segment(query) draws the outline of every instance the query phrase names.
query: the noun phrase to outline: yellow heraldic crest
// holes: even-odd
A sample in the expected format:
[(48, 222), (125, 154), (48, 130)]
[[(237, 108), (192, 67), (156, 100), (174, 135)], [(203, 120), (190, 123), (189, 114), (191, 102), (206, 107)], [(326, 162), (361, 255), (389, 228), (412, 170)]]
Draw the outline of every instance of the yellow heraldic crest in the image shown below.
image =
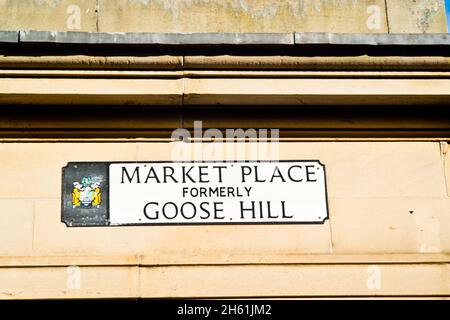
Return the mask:
[(102, 200), (102, 196), (101, 183), (97, 181), (90, 177), (83, 177), (81, 182), (73, 182), (72, 199), (72, 204), (73, 208), (99, 208), (101, 204)]

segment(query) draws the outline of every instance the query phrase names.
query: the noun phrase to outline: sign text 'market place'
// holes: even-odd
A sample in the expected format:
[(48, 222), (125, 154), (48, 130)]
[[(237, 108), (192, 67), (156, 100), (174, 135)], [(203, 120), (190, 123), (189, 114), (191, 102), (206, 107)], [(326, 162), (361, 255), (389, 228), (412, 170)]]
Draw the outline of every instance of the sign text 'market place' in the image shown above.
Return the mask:
[[(223, 183), (223, 177), (229, 166), (222, 166), (218, 165), (208, 166), (207, 165), (189, 166), (184, 165), (175, 167), (166, 165), (157, 167), (153, 166), (144, 165), (143, 168), (138, 166), (130, 170), (126, 166), (122, 166), (121, 184), (132, 183), (143, 184), (150, 183), (184, 183), (210, 183), (212, 177), (215, 183)], [(274, 166), (273, 170), (261, 172), (256, 164), (251, 166), (240, 164), (240, 183), (246, 183), (250, 182), (257, 183), (288, 182), (316, 182), (314, 165), (304, 165), (294, 164), (286, 168)]]

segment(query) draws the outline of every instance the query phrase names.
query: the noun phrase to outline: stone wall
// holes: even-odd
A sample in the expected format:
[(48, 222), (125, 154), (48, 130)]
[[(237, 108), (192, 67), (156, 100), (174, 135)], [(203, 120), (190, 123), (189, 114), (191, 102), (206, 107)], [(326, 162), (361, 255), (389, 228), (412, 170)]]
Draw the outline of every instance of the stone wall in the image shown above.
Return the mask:
[[(381, 142), (301, 142), (281, 143), (279, 150), (282, 159), (319, 159), (326, 165), (330, 218), (324, 225), (282, 225), (177, 226), (68, 228), (61, 220), (61, 169), (68, 161), (133, 161), (168, 160), (176, 143), (137, 142), (121, 143), (0, 143), (0, 267), (1, 298), (60, 297), (139, 297), (270, 296), (361, 295), (398, 296), (448, 295), (450, 291), (448, 255), (450, 251), (450, 203), (447, 190), (450, 176), (446, 146), (438, 142)], [(81, 268), (81, 285), (77, 290), (66, 286), (70, 264)], [(381, 283), (374, 287), (367, 283), (375, 271)]]
[(173, 0), (0, 0), (0, 30), (43, 30), (105, 32), (273, 32), (323, 32), (346, 33), (446, 33), (446, 25), (444, 0), (291, 0), (287, 1), (269, 0), (187, 0), (183, 1)]

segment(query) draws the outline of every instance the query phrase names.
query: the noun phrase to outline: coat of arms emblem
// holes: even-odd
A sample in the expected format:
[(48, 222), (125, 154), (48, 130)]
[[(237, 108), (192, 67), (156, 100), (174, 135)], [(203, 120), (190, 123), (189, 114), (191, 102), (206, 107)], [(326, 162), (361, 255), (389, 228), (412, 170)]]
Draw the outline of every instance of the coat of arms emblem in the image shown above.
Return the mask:
[(94, 178), (90, 177), (83, 177), (81, 182), (73, 182), (72, 199), (72, 204), (73, 208), (99, 208), (101, 204), (102, 200), (102, 196), (101, 183)]

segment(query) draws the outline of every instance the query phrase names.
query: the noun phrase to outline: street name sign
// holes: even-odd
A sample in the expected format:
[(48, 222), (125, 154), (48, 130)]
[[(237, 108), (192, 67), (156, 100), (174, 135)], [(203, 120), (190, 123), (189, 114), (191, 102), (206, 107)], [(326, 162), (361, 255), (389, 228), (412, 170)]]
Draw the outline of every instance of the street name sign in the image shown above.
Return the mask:
[(70, 162), (63, 170), (62, 211), (62, 221), (68, 226), (114, 226), (137, 225), (186, 225), (231, 224), (322, 224), (328, 217), (328, 213), (325, 166), (316, 160), (289, 160), (283, 161), (196, 162)]

